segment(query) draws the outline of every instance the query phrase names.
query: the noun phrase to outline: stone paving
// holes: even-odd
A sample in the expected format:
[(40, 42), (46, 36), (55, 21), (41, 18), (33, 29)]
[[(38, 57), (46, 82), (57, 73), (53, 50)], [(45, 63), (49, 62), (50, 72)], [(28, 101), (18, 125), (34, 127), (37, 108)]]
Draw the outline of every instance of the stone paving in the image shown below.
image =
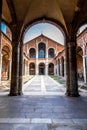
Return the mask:
[[(80, 93), (81, 96), (77, 98), (73, 97), (67, 97), (64, 95), (65, 91), (64, 87), (60, 84), (55, 81), (49, 77), (47, 76), (35, 76), (31, 81), (27, 82), (23, 89), (24, 93), (24, 95), (23, 96), (11, 97), (6, 95), (6, 92), (4, 95), (0, 93), (1, 94), (0, 99), (0, 130), (87, 130), (87, 94), (85, 93)], [(33, 89), (31, 88), (32, 86), (33, 88)], [(53, 89), (52, 87), (53, 84)], [(34, 87), (36, 86), (37, 88)], [(59, 89), (59, 93), (58, 91)]]
[(27, 82), (26, 87), (23, 88), (25, 88), (24, 91), (24, 95), (64, 95), (65, 91), (65, 87), (51, 78), (48, 76), (35, 76), (32, 80), (32, 82)]

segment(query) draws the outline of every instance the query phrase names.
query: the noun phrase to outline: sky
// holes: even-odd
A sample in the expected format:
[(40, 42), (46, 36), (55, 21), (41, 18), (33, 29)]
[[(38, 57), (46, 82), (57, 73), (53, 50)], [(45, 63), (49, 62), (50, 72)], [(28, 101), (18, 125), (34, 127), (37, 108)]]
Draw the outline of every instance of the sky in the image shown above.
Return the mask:
[(87, 24), (83, 25), (85, 26), (80, 27), (80, 34), (86, 27), (87, 29)]
[(37, 24), (31, 27), (26, 33), (24, 39), (24, 43), (31, 40), (36, 37), (42, 34), (55, 41), (61, 44), (64, 44), (64, 37), (61, 31), (55, 26), (51, 24), (47, 23), (40, 23), (38, 24)]
[[(47, 23), (40, 23), (38, 24), (37, 24), (28, 29), (26, 33), (25, 34), (24, 39), (24, 43), (26, 43), (26, 42), (31, 40), (38, 36), (40, 36), (42, 34), (55, 41), (59, 43), (64, 45), (64, 37), (61, 31), (55, 26), (51, 24)], [(2, 31), (6, 34), (6, 25), (2, 23), (1, 26)], [(86, 24), (81, 27), (80, 28), (80, 34), (86, 27), (87, 29), (87, 24)]]
[(6, 25), (2, 23), (1, 25), (1, 29), (6, 35)]

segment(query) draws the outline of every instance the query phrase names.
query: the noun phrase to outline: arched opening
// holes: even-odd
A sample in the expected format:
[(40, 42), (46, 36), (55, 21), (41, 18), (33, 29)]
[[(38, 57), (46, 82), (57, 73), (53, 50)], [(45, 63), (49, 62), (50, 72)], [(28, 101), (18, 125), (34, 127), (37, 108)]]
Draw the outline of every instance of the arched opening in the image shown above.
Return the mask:
[(48, 67), (48, 74), (50, 75), (54, 75), (54, 64), (52, 63), (50, 63)]
[(46, 45), (45, 44), (41, 42), (40, 44), (39, 42), (38, 49), (38, 58), (45, 58), (46, 54)]
[(1, 23), (1, 30), (11, 41), (12, 39), (12, 34), (10, 29), (5, 23)]
[(79, 27), (77, 34), (77, 64), (78, 76), (78, 80), (84, 80), (84, 83), (87, 84), (87, 50), (86, 46), (87, 42), (87, 23)]
[(62, 57), (61, 60), (61, 68), (62, 66), (61, 70), (61, 74), (64, 78), (64, 57)]
[(39, 66), (39, 75), (45, 75), (45, 64), (44, 63), (40, 63)]
[(48, 53), (48, 58), (54, 58), (55, 54), (54, 53), (54, 49), (53, 48), (49, 48)]
[(78, 80), (83, 80), (83, 52), (82, 48), (78, 46), (77, 49), (77, 70), (78, 76)]
[(10, 76), (9, 71), (11, 66), (9, 66), (10, 64), (9, 65), (10, 60), (9, 62), (10, 54), (10, 50), (8, 46), (4, 46), (2, 49), (2, 80), (8, 80), (9, 78), (9, 74)]
[(29, 74), (31, 75), (35, 75), (35, 63), (30, 63), (29, 68)]
[(29, 51), (29, 57), (32, 58), (36, 58), (36, 50), (33, 48), (32, 47)]

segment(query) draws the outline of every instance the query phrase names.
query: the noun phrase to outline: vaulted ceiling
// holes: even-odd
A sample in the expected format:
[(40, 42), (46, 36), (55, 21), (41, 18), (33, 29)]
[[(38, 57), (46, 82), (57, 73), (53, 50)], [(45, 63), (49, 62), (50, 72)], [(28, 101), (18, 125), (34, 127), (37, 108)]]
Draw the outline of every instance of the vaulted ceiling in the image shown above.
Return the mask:
[(5, 21), (9, 23), (14, 22), (22, 22), (24, 26), (25, 26), (33, 21), (37, 19), (44, 18), (52, 19), (59, 22), (60, 23), (64, 26), (67, 31), (67, 25), (72, 23), (75, 22), (76, 24), (80, 24), (80, 22), (87, 20), (87, 10), (86, 12), (87, 4), (87, 0), (3, 0), (2, 17)]

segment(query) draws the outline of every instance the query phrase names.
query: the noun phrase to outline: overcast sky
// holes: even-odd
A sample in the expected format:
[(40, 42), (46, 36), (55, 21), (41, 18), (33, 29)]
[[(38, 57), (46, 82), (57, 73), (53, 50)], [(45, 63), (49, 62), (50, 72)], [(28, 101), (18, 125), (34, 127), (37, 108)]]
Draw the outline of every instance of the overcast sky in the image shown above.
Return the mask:
[(24, 43), (31, 40), (32, 39), (42, 34), (48, 37), (53, 40), (58, 42), (59, 43), (64, 44), (64, 37), (62, 33), (58, 28), (51, 24), (45, 23), (40, 23), (38, 24), (37, 24), (31, 27), (26, 33), (24, 39)]

